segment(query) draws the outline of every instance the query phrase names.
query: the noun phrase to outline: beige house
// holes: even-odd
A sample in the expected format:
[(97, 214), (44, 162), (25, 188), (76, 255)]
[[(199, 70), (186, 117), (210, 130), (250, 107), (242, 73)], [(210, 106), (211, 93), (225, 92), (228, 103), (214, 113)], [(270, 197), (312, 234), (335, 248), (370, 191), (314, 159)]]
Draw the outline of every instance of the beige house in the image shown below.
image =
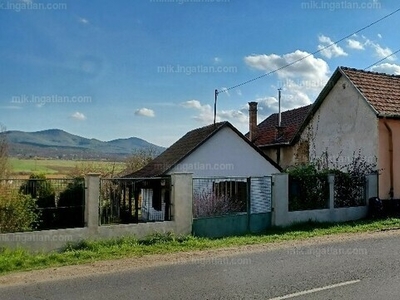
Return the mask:
[[(345, 165), (352, 161), (355, 155), (359, 154), (368, 162), (377, 164), (377, 168), (380, 172), (379, 181), (379, 198), (384, 199), (400, 199), (400, 76), (371, 72), (343, 67), (338, 67), (317, 98), (313, 105), (303, 107), (281, 113), (281, 127), (277, 126), (277, 113), (271, 116), (256, 126), (250, 124), (251, 140), (276, 162), (284, 168), (297, 163), (324, 157), (330, 166)], [(256, 110), (256, 104), (250, 104), (250, 117)], [(254, 122), (254, 117), (249, 119)]]

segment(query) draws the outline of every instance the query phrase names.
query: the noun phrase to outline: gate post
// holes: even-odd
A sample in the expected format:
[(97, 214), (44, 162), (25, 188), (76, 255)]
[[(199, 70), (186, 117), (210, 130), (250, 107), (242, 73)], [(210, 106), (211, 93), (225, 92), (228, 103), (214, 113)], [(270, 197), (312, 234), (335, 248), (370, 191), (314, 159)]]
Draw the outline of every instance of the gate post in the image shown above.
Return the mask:
[(290, 221), (288, 216), (289, 214), (289, 175), (285, 173), (273, 174), (272, 210), (272, 226), (285, 226), (290, 225)]
[(191, 173), (172, 173), (171, 176), (171, 199), (172, 211), (173, 215), (172, 218), (176, 225), (176, 229), (175, 233), (180, 234), (187, 235), (191, 233), (192, 231), (193, 213), (192, 209), (193, 201), (193, 181)]
[(85, 178), (85, 227), (88, 227), (90, 229), (97, 229), (99, 225), (99, 212), (100, 180), (100, 174), (96, 173), (89, 173)]

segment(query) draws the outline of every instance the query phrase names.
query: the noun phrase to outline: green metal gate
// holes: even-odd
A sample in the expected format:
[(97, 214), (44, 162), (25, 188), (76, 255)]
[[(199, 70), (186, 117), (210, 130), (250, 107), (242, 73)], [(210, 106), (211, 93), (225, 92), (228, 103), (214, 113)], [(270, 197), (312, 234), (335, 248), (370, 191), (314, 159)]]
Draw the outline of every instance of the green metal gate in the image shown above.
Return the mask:
[(193, 178), (193, 217), (192, 235), (206, 237), (218, 237), (238, 235), (242, 235), (248, 233), (261, 233), (271, 226), (272, 176), (261, 177), (241, 178), (237, 177), (221, 178)]

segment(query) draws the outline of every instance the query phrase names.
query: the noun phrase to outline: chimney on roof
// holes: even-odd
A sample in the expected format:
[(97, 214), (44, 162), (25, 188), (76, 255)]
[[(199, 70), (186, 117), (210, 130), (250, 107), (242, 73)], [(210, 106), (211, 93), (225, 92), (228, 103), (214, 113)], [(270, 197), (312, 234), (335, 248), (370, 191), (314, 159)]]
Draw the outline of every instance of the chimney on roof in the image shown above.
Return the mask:
[(256, 102), (249, 102), (249, 139), (252, 143), (254, 141), (256, 137), (257, 127), (257, 107), (258, 103)]

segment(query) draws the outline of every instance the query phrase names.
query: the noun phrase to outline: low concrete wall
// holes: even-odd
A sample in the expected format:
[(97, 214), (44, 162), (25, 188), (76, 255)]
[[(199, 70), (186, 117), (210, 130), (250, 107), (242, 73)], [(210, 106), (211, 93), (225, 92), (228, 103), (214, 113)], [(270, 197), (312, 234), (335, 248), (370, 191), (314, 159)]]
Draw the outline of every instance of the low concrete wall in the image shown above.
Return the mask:
[[(288, 174), (274, 174), (273, 197), (273, 203), (272, 226), (288, 226), (294, 223), (311, 221), (324, 222), (342, 222), (361, 219), (366, 217), (368, 213), (368, 206), (334, 208), (333, 181), (333, 177), (329, 177), (330, 189), (329, 209), (323, 209), (300, 211), (289, 211), (288, 201), (289, 203), (288, 185), (289, 183)], [(367, 199), (377, 196), (377, 184), (378, 180), (376, 175), (370, 175), (367, 179)]]
[(89, 174), (85, 181), (86, 185), (85, 208), (85, 227), (65, 229), (15, 233), (0, 234), (0, 247), (13, 248), (23, 248), (33, 252), (40, 251), (46, 252), (61, 249), (69, 242), (77, 242), (83, 240), (93, 240), (115, 238), (126, 236), (133, 236), (137, 238), (142, 238), (150, 234), (159, 233), (173, 232), (180, 235), (187, 235), (191, 233), (192, 227), (192, 175), (187, 173), (171, 174), (172, 190), (171, 189), (172, 221), (140, 223), (141, 224), (126, 224), (99, 226), (99, 196), (100, 178), (98, 174)]
[(361, 219), (366, 217), (368, 210), (367, 206), (361, 206), (359, 207), (338, 208), (330, 209), (311, 210), (303, 211), (296, 211), (288, 212), (286, 221), (276, 226), (287, 226), (293, 223), (305, 222), (309, 221), (326, 222), (342, 222)]

